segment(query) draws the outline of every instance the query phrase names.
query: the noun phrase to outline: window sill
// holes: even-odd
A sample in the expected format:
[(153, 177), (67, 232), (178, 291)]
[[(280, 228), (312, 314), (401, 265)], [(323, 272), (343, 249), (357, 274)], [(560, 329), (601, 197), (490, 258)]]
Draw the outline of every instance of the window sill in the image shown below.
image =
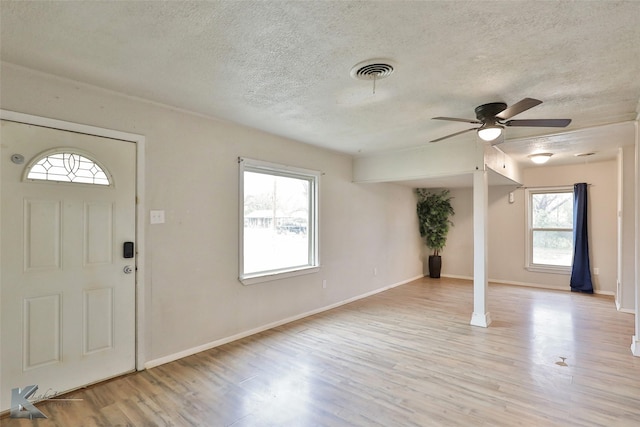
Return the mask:
[(240, 282), (244, 285), (250, 285), (292, 277), (303, 275), (316, 273), (320, 270), (320, 266), (309, 266), (311, 267), (298, 268), (298, 269), (282, 271), (270, 273), (264, 273), (256, 275), (249, 275), (239, 278)]
[(547, 273), (556, 274), (571, 275), (571, 267), (557, 267), (551, 266), (533, 265), (524, 267), (529, 271), (532, 272)]

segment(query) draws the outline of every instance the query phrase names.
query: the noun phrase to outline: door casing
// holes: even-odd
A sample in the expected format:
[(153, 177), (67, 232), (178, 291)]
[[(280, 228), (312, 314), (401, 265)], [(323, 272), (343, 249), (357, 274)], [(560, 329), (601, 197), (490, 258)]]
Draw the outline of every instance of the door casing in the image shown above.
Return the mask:
[(136, 143), (136, 249), (137, 253), (136, 260), (136, 307), (135, 324), (136, 336), (135, 340), (136, 346), (136, 358), (135, 362), (136, 370), (143, 370), (146, 358), (145, 311), (145, 298), (146, 292), (145, 283), (145, 214), (146, 210), (144, 201), (145, 177), (145, 136), (136, 134), (65, 121), (0, 109), (0, 119), (10, 121), (39, 126), (126, 141)]

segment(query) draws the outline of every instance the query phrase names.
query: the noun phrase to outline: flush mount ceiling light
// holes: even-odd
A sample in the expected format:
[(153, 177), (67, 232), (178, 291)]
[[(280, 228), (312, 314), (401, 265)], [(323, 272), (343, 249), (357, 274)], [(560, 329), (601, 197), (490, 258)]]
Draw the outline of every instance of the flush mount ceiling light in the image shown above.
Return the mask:
[(551, 153), (536, 153), (528, 156), (532, 162), (533, 162), (537, 164), (543, 164), (547, 162), (553, 154)]
[(498, 138), (502, 133), (504, 127), (496, 124), (490, 125), (484, 125), (480, 128), (477, 131), (478, 136), (485, 141), (492, 141)]

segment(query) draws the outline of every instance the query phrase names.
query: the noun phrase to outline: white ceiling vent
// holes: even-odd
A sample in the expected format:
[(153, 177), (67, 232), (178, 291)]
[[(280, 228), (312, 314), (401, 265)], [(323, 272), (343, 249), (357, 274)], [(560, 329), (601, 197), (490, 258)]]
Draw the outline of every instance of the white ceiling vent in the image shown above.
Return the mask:
[(365, 61), (355, 65), (351, 70), (351, 76), (356, 79), (363, 80), (377, 80), (385, 78), (391, 75), (394, 70), (394, 66), (387, 60), (375, 59), (371, 60)]

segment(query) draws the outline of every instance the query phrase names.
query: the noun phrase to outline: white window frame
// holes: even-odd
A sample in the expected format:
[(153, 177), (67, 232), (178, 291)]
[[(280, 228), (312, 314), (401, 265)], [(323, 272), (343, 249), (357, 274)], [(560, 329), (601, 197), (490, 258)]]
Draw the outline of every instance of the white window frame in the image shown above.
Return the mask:
[[(290, 277), (318, 272), (320, 268), (318, 233), (318, 199), (321, 172), (263, 161), (238, 157), (239, 170), (239, 279), (242, 284), (248, 285)], [(277, 176), (289, 177), (308, 180), (310, 184), (309, 193), (309, 222), (308, 226), (309, 248), (309, 261), (308, 265), (244, 274), (244, 175), (245, 171), (262, 173)]]
[[(529, 188), (525, 189), (526, 218), (525, 257), (525, 267), (528, 271), (561, 274), (571, 274), (572, 266), (557, 266), (546, 264), (537, 264), (533, 263), (533, 231), (532, 198), (534, 194), (563, 193), (569, 193), (573, 194), (573, 186), (557, 186), (559, 187)], [(541, 229), (537, 228), (534, 230), (564, 231), (573, 231), (573, 228), (569, 229), (562, 229), (558, 228), (548, 229)]]

